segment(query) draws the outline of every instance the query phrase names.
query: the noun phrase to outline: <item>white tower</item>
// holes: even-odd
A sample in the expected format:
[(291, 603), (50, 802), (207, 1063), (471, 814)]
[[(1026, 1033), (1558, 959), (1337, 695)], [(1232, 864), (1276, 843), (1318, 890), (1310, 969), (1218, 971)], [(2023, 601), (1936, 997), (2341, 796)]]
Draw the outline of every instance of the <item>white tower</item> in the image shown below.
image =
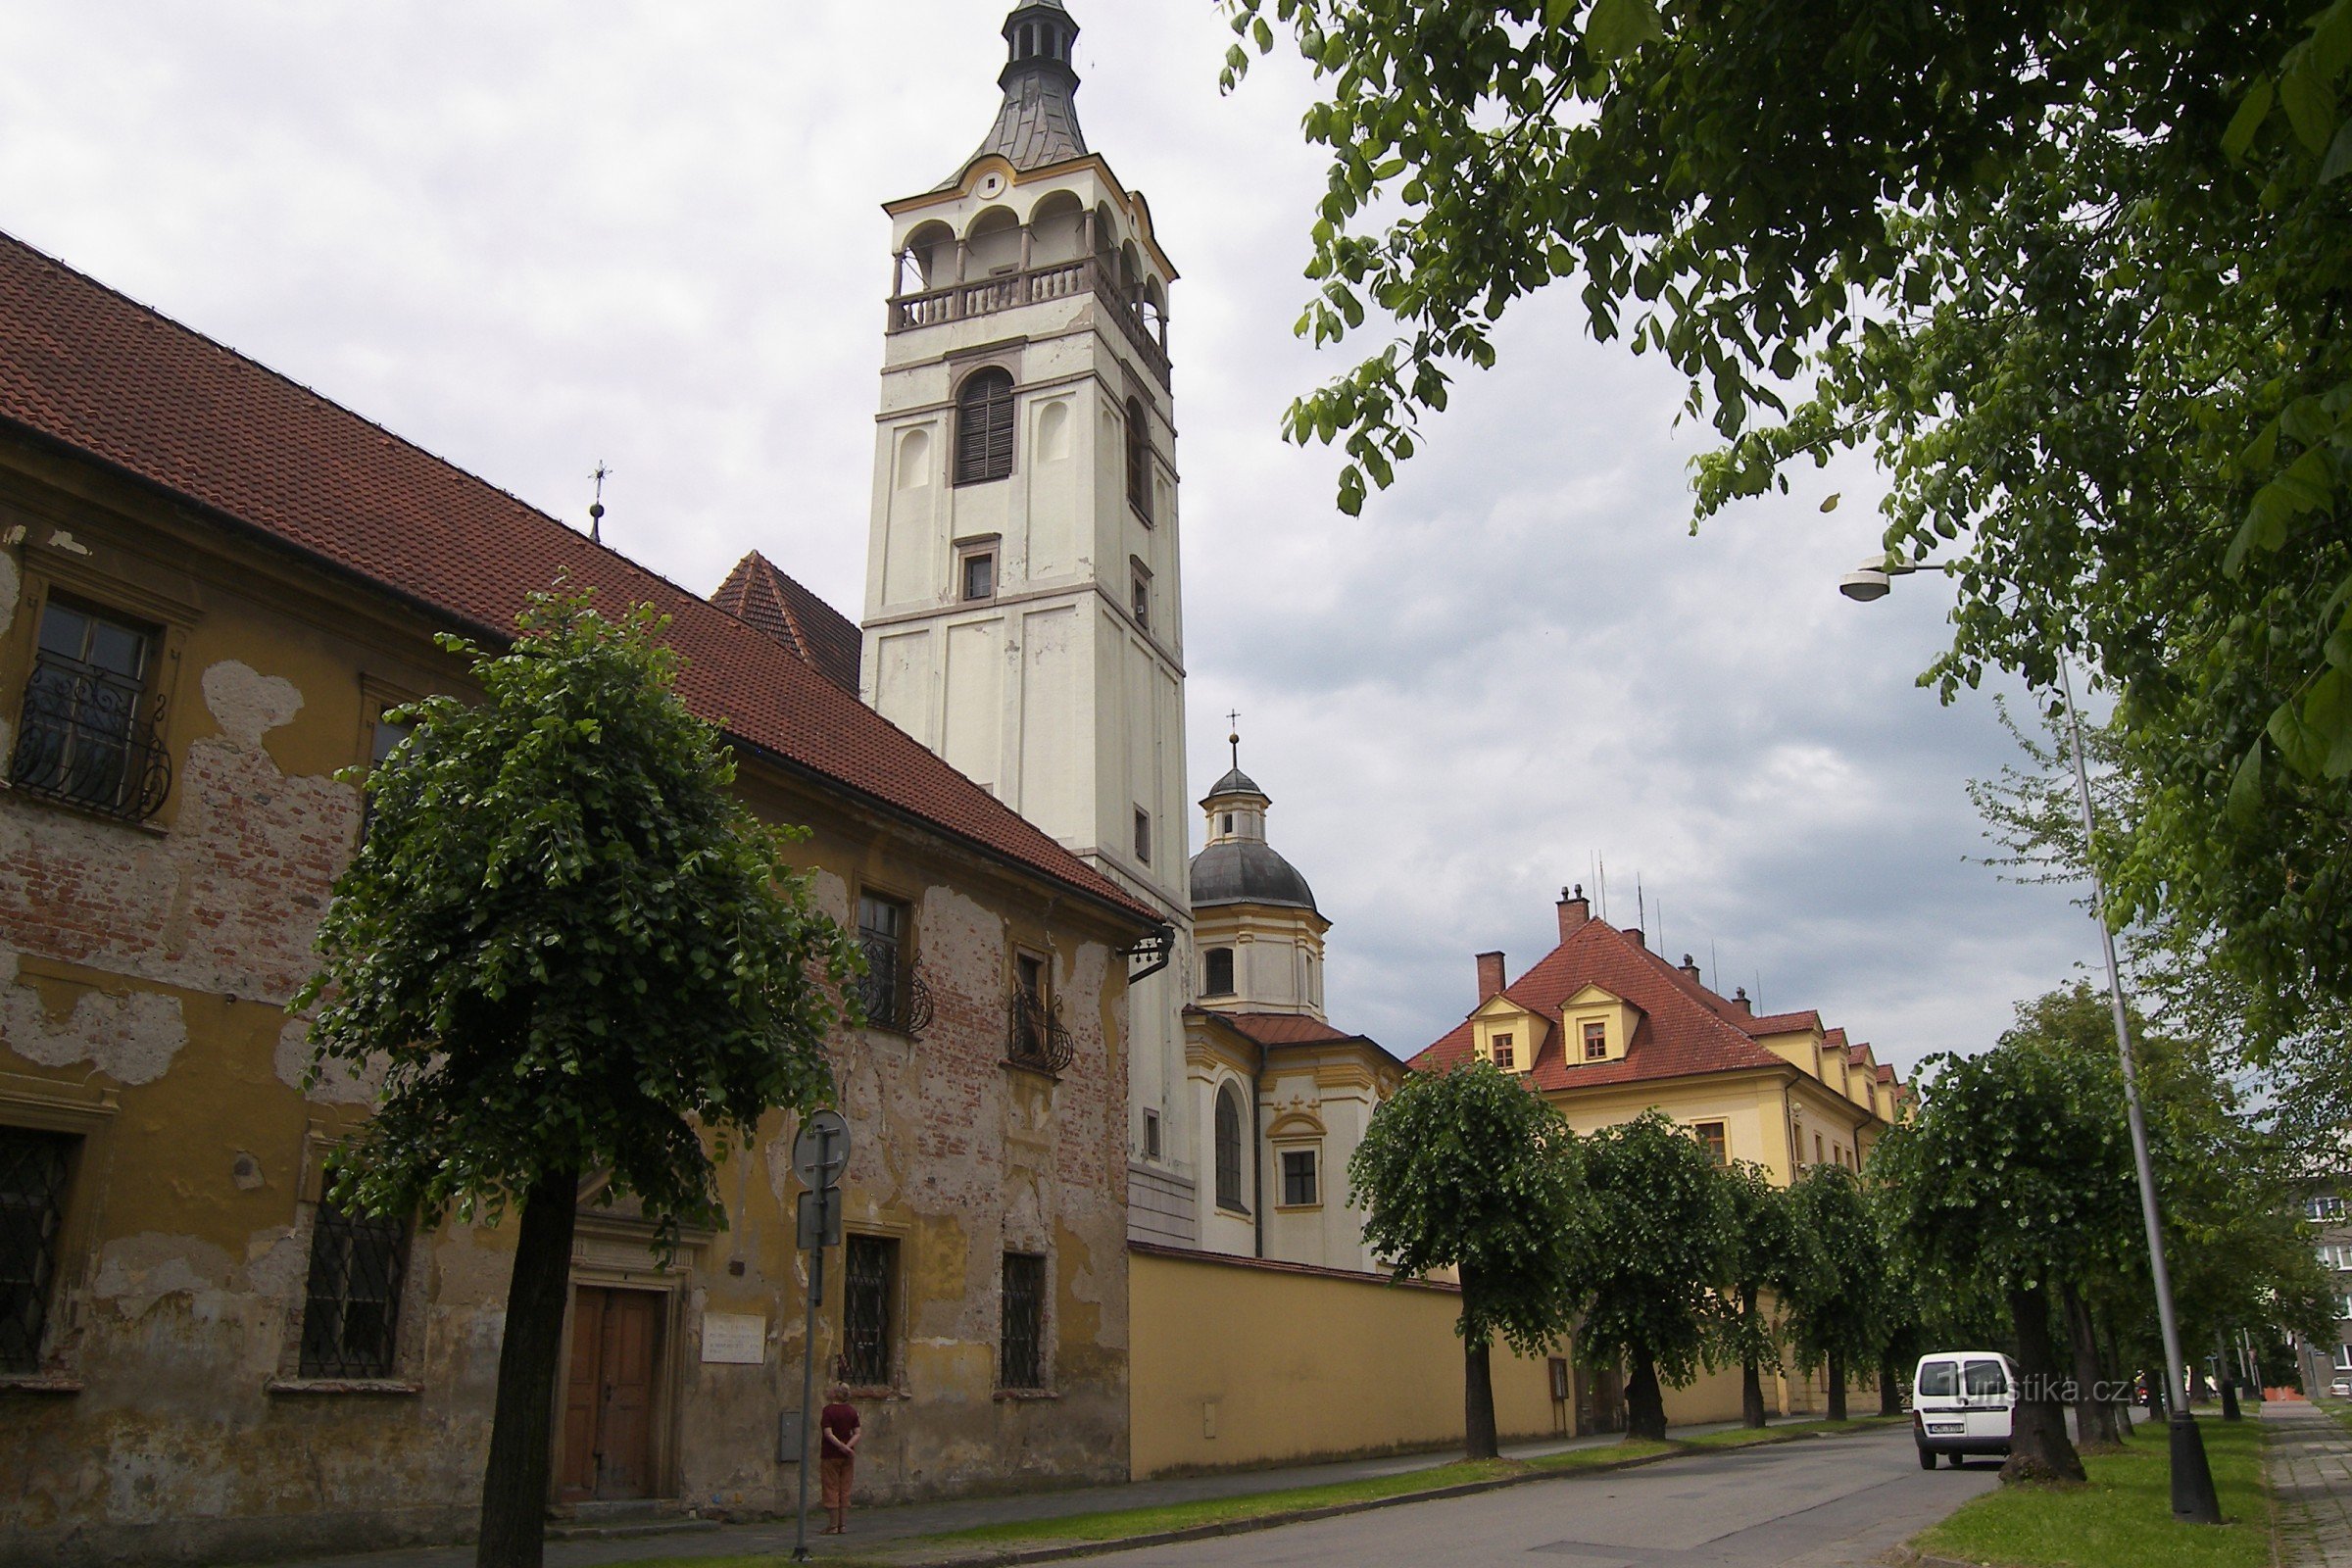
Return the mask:
[(1074, 23), (1058, 0), (1022, 0), (1004, 24), (1004, 108), (981, 148), (934, 191), (889, 204), (895, 263), (888, 312), (863, 623), (862, 693), (870, 705), (1165, 916), (1176, 936), (1170, 965), (1130, 991), (1130, 1208), (1135, 1235), (1188, 1246), (1194, 1241), (1194, 1121), (1185, 1104), (1181, 1008), (1190, 996), (1181, 598), (1166, 299), (1175, 271), (1153, 236), (1150, 210), (1086, 145), (1075, 114)]

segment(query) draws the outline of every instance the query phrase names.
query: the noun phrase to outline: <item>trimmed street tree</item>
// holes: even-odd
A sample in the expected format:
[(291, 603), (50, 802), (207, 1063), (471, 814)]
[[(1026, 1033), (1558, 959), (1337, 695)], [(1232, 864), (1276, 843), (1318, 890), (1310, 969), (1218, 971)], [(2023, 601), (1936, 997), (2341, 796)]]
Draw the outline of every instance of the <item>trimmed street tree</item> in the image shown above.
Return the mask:
[(1570, 1331), (1590, 1206), (1581, 1182), (1578, 1140), (1553, 1108), (1488, 1062), (1408, 1077), (1396, 1094), (1377, 1110), (1348, 1167), (1349, 1183), (1366, 1210), (1365, 1239), (1400, 1280), (1451, 1268), (1459, 1279), (1462, 1306), (1456, 1326), (1465, 1349), (1465, 1452), (1469, 1458), (1492, 1458), (1498, 1450), (1490, 1363), (1490, 1343), (1498, 1336), (1521, 1355), (1543, 1355)]
[(2113, 1272), (2139, 1238), (2139, 1211), (2127, 1126), (2107, 1079), (2081, 1060), (2039, 1043), (2021, 1023), (1994, 1050), (1973, 1057), (1938, 1055), (1925, 1065), (1935, 1074), (1917, 1117), (1890, 1129), (1872, 1152), (1873, 1176), (1886, 1184), (1898, 1266), (1912, 1272), (1922, 1285), (1968, 1295), (1980, 1288), (1999, 1293), (2008, 1303), (2024, 1387), (2015, 1409), (2009, 1478), (2082, 1480), (2082, 1466), (2067, 1432), (2060, 1395), (2067, 1374), (2052, 1333), (2052, 1313), (2065, 1283)]
[(541, 1563), (556, 1373), (578, 1197), (584, 1177), (605, 1177), (604, 1202), (634, 1196), (667, 1248), (682, 1225), (724, 1226), (712, 1166), (772, 1108), (812, 1109), (832, 1095), (823, 1043), (839, 1014), (832, 996), (858, 971), (854, 946), (785, 858), (794, 832), (760, 822), (733, 796), (734, 760), (714, 727), (689, 714), (673, 691), (680, 657), (657, 640), (664, 623), (646, 606), (614, 624), (575, 598), (534, 596), (504, 654), (443, 636), (443, 648), (469, 657), (481, 702), (437, 696), (399, 713), (415, 730), (366, 782), (371, 810), (363, 847), (341, 878), (316, 942), (322, 963), (294, 1005), (323, 1004), (310, 1031), (315, 1063), (382, 1070), (376, 1116), (336, 1158), (332, 1200), (368, 1212), (494, 1224), (511, 1203), (520, 1206), (477, 1549), (480, 1568), (535, 1568)]
[(1496, 322), (1515, 300), (1557, 283), (1580, 292), (1593, 335), (1663, 355), (1689, 381), (1688, 416), (1709, 417), (1724, 445), (1698, 464), (1699, 518), (1859, 447), (1890, 477), (1884, 543), (1903, 560), (1950, 562), (1959, 593), (1951, 650), (1931, 673), (1947, 691), (2001, 666), (2047, 688), (2062, 649), (2117, 687), (2129, 757), (2149, 782), (2137, 855), (2110, 889), (2132, 917), (2183, 910), (2225, 963), (2286, 1009), (2352, 1002), (2352, 871), (2341, 846), (2352, 791), (2352, 339), (2343, 329), (2344, 257), (2352, 252), (2352, 129), (2341, 110), (2352, 74), (2352, 0), (2271, 7), (2217, 0), (2139, 5), (1921, 6), (1864, 0), (1225, 0), (1235, 30), (1228, 84), (1286, 28), (1325, 87), (1302, 128), (1332, 159), (1311, 233), (1313, 293), (1298, 330), (1319, 345), (1373, 332), (1390, 340), (1290, 412), (1291, 438), (1345, 442), (1338, 502), (1351, 513), (1410, 456), (1459, 368), (1494, 364)]
[(1794, 1226), (1803, 1238), (1800, 1264), (1791, 1270), (1788, 1302), (1798, 1362), (1808, 1372), (1826, 1367), (1828, 1419), (1847, 1420), (1847, 1381), (1854, 1367), (1875, 1365), (1887, 1336), (1883, 1311), (1886, 1265), (1879, 1226), (1856, 1177), (1839, 1164), (1815, 1164), (1788, 1191)]
[(1723, 1172), (1690, 1134), (1653, 1108), (1633, 1120), (1600, 1129), (1583, 1141), (1586, 1182), (1596, 1209), (1590, 1245), (1590, 1305), (1579, 1336), (1579, 1349), (1591, 1357), (1621, 1357), (1631, 1364), (1627, 1386), (1628, 1437), (1663, 1441), (1666, 1428), (1660, 1381), (1684, 1387), (1716, 1358), (1724, 1307), (1716, 1291), (1729, 1278), (1735, 1244), (1732, 1207)]
[(1741, 1160), (1725, 1171), (1725, 1190), (1729, 1210), (1729, 1262), (1726, 1275), (1732, 1311), (1723, 1326), (1726, 1351), (1740, 1360), (1742, 1426), (1762, 1429), (1769, 1421), (1761, 1382), (1763, 1373), (1780, 1371), (1782, 1360), (1778, 1326), (1761, 1299), (1769, 1292), (1784, 1310), (1791, 1281), (1807, 1266), (1801, 1252), (1810, 1241), (1794, 1220), (1788, 1192), (1774, 1182), (1764, 1167)]

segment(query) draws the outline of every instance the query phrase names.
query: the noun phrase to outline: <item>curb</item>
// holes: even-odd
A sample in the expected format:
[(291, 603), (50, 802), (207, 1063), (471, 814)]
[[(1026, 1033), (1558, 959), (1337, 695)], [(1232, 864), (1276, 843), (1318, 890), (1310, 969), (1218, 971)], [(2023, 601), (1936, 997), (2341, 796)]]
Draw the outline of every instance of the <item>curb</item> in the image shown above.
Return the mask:
[[(1600, 1476), (1708, 1453), (1735, 1453), (1747, 1449), (1846, 1437), (1854, 1433), (1801, 1432), (1771, 1436), (1751, 1443), (1727, 1446), (1679, 1446), (1670, 1451), (1618, 1461), (1506, 1476), (1357, 1501), (1287, 1510), (1173, 1530), (1101, 1540), (981, 1549), (942, 1555), (891, 1554), (874, 1559), (900, 1568), (1008, 1568), (1235, 1536), (1404, 1505), (1474, 1495), (1536, 1483)], [(1918, 1568), (1973, 1568), (1977, 1566), (1924, 1558)]]

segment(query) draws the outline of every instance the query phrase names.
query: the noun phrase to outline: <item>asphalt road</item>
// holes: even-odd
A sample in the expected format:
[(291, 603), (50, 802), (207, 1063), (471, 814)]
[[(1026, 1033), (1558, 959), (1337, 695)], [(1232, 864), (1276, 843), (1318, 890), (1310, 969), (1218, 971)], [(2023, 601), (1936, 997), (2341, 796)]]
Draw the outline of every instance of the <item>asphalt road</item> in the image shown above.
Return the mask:
[(1692, 1457), (1605, 1477), (1527, 1485), (1460, 1498), (1412, 1504), (1218, 1540), (1118, 1553), (1104, 1560), (1117, 1568), (1210, 1568), (1226, 1564), (1262, 1568), (1355, 1568), (1375, 1564), (1514, 1565), (1524, 1568), (1815, 1568), (1877, 1563), (1878, 1555), (1997, 1484), (1997, 1460), (1972, 1460), (1963, 1471), (1920, 1471), (1908, 1428)]

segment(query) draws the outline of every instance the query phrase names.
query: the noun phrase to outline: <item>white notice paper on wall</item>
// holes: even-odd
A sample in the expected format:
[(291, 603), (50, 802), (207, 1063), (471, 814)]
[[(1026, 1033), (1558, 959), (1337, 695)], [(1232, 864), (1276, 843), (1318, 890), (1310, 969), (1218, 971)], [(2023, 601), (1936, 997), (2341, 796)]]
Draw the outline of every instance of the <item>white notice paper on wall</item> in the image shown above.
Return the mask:
[(707, 1363), (758, 1365), (763, 1363), (766, 1318), (759, 1315), (706, 1313), (703, 1320), (702, 1360)]

